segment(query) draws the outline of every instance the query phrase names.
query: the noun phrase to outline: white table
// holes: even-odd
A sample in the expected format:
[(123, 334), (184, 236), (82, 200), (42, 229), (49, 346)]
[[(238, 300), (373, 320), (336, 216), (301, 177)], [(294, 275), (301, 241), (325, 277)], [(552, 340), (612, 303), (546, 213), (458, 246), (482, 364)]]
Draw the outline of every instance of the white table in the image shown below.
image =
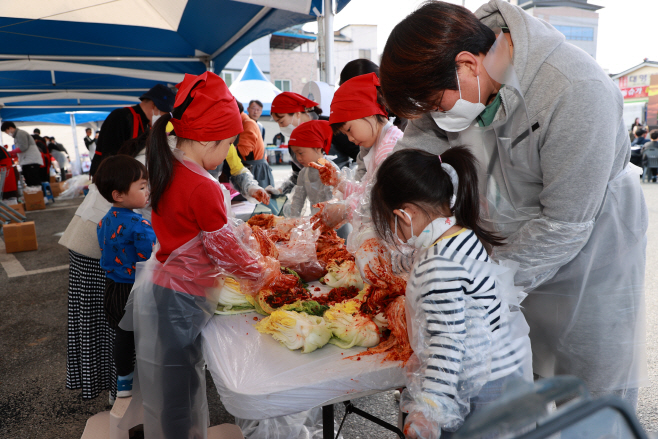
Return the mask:
[(345, 358), (366, 349), (358, 348), (343, 350), (333, 345), (327, 345), (309, 354), (289, 350), (268, 335), (258, 333), (253, 325), (263, 317), (255, 313), (227, 316), (215, 315), (202, 331), (204, 356), (223, 403), (229, 413), (244, 419), (264, 419), (292, 414), (322, 406), (325, 420), (325, 438), (333, 436), (333, 404), (405, 386), (405, 370), (399, 362), (382, 362), (382, 355), (363, 356), (359, 361)]

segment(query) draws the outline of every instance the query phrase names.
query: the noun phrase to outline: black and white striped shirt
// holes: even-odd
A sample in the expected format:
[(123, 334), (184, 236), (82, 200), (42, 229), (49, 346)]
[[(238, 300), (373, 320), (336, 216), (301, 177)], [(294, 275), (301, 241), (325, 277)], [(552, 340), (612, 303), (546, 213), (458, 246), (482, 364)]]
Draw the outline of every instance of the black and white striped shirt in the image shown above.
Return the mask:
[[(489, 258), (485, 249), (472, 230), (464, 229), (457, 233), (442, 239), (433, 246), (423, 251), (417, 260), (407, 285), (407, 303), (413, 313), (412, 324), (418, 346), (412, 346), (421, 362), (422, 390), (430, 399), (447, 396), (453, 400), (457, 393), (457, 382), (482, 373), (489, 365), (481, 360), (491, 355), (490, 372), (487, 381), (492, 381), (508, 375), (518, 369), (528, 353), (522, 337), (512, 341), (507, 323), (507, 316), (496, 288), (495, 278), (486, 274)], [(477, 334), (478, 325), (484, 336), (479, 338)], [(490, 343), (485, 332), (488, 328), (490, 335)]]

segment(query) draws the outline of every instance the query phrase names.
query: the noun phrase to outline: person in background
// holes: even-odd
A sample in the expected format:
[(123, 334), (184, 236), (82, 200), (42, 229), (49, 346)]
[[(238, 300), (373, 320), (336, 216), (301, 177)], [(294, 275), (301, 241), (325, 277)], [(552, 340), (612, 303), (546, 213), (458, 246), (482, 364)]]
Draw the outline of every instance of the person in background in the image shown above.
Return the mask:
[(261, 138), (264, 139), (265, 137), (265, 129), (263, 125), (258, 121), (262, 114), (263, 109), (263, 105), (261, 101), (257, 100), (250, 100), (247, 110), (249, 116), (252, 120), (256, 122), (260, 130), (261, 134)]
[[(296, 128), (291, 135), (288, 145), (289, 149), (295, 156), (302, 168), (299, 173), (296, 188), (291, 202), (290, 217), (300, 217), (307, 200), (311, 203), (311, 214), (315, 214), (319, 209), (312, 206), (318, 203), (330, 200), (332, 196), (332, 189), (322, 183), (318, 170), (310, 166), (310, 163), (318, 164), (318, 160), (322, 159), (329, 151), (333, 134), (329, 122), (316, 120), (305, 123)], [(338, 171), (339, 169), (331, 160), (326, 161)]]
[(89, 156), (91, 160), (94, 156), (96, 148), (96, 138), (98, 137), (98, 133), (97, 131), (96, 137), (92, 137), (92, 129), (90, 128), (86, 128), (85, 132), (86, 136), (84, 140), (85, 145), (89, 152)]
[(41, 135), (40, 129), (37, 128), (33, 130), (33, 134), (31, 135), (40, 151), (44, 154), (48, 154), (48, 149), (45, 140)]
[(151, 255), (156, 236), (149, 222), (132, 209), (144, 209), (148, 202), (149, 193), (146, 167), (138, 161), (126, 155), (116, 155), (103, 161), (93, 178), (94, 183), (101, 194), (112, 206), (99, 223), (97, 229), (97, 236), (102, 255), (100, 264), (106, 274), (104, 302), (105, 314), (109, 324), (115, 331), (113, 355), (117, 373), (117, 397), (128, 397), (132, 395), (133, 373), (133, 358), (135, 354), (134, 335), (132, 331), (126, 331), (117, 326), (125, 313), (124, 309), (134, 283), (137, 262), (148, 260)]
[(55, 158), (58, 164), (60, 169), (60, 173), (61, 181), (66, 180), (66, 173), (68, 168), (69, 158), (68, 153), (65, 148), (61, 144), (56, 142), (54, 137), (44, 136), (44, 140), (47, 145), (49, 153)]
[(0, 189), (3, 198), (18, 198), (17, 175), (13, 166), (13, 160), (9, 152), (0, 144), (0, 169), (5, 169), (5, 178), (4, 187)]
[(630, 162), (637, 166), (642, 166), (642, 149), (643, 145), (650, 141), (646, 138), (647, 130), (643, 127), (636, 127), (634, 135), (635, 138), (631, 144), (631, 153)]
[(44, 161), (40, 150), (37, 146), (32, 136), (23, 130), (17, 129), (14, 123), (10, 121), (4, 121), (1, 126), (0, 129), (14, 139), (14, 149), (10, 153), (13, 157), (17, 156), (21, 167), (23, 176), (27, 186), (40, 186), (42, 180), (40, 167), (44, 166)]
[(90, 175), (92, 177), (103, 159), (116, 154), (119, 149), (126, 140), (137, 137), (148, 130), (150, 126), (164, 113), (171, 113), (175, 96), (173, 92), (166, 86), (162, 84), (157, 84), (146, 93), (140, 97), (140, 103), (131, 107), (120, 108), (112, 111), (103, 123), (103, 129), (96, 141), (96, 150), (91, 162)]
[(256, 180), (261, 187), (265, 188), (269, 186), (274, 186), (274, 180), (271, 169), (265, 158), (265, 146), (259, 129), (257, 123), (246, 114), (241, 103), (236, 100), (242, 121), (243, 127), (243, 131), (239, 136), (236, 142), (235, 146), (240, 157), (244, 165), (248, 167)]
[[(654, 129), (649, 134), (651, 141), (644, 144), (641, 149), (642, 164), (643, 170), (648, 164), (648, 160), (644, 153), (650, 150), (658, 150), (658, 130)], [(651, 177), (647, 176), (647, 180), (651, 179), (655, 183), (657, 179), (658, 169), (651, 169)]]
[(631, 126), (631, 133), (635, 134), (635, 130), (639, 127), (642, 127), (639, 116), (638, 118), (637, 116)]

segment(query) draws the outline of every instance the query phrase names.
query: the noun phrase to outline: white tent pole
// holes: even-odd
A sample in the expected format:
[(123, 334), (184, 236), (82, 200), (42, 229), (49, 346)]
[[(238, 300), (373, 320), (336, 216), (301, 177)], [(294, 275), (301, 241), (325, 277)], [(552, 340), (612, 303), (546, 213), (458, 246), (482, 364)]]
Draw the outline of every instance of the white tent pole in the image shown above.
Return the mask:
[(76, 125), (75, 114), (71, 113), (70, 115), (71, 125), (73, 136), (73, 140), (75, 152), (75, 160), (73, 172), (72, 171), (73, 175), (77, 175), (81, 174), (81, 163), (79, 150), (78, 145)]
[(45, 55), (24, 55), (0, 54), (0, 59), (19, 59), (42, 60), (69, 61), (118, 61), (141, 62), (203, 62), (200, 58), (196, 57), (185, 58), (183, 57), (119, 57), (105, 56), (67, 56)]
[(318, 15), (317, 49), (318, 53), (319, 67), (319, 80), (323, 82), (327, 82), (325, 65), (326, 67), (326, 50), (324, 32), (324, 27), (326, 23), (325, 16), (323, 15)]
[(332, 4), (334, 0), (324, 0), (324, 28), (325, 62), (325, 77), (328, 84), (333, 86), (335, 82), (334, 77), (334, 39), (333, 22), (334, 16)]

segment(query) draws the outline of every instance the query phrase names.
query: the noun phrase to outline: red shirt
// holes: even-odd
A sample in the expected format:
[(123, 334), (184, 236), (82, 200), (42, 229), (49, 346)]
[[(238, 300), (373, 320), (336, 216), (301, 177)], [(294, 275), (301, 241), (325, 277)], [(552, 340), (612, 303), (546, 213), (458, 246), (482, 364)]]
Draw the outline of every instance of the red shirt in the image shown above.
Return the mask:
[[(171, 253), (198, 236), (201, 231), (211, 232), (221, 229), (228, 221), (220, 186), (209, 178), (194, 173), (179, 162), (175, 161), (171, 183), (160, 199), (157, 212), (152, 211), (152, 225), (161, 247), (156, 254), (158, 261), (164, 264)], [(196, 295), (204, 295), (202, 286), (210, 286), (216, 271), (213, 264), (208, 257), (200, 241), (187, 251), (185, 257), (179, 258), (164, 267), (172, 276), (161, 273), (154, 278), (155, 283), (168, 288)], [(196, 282), (181, 282), (175, 278), (196, 279)]]

